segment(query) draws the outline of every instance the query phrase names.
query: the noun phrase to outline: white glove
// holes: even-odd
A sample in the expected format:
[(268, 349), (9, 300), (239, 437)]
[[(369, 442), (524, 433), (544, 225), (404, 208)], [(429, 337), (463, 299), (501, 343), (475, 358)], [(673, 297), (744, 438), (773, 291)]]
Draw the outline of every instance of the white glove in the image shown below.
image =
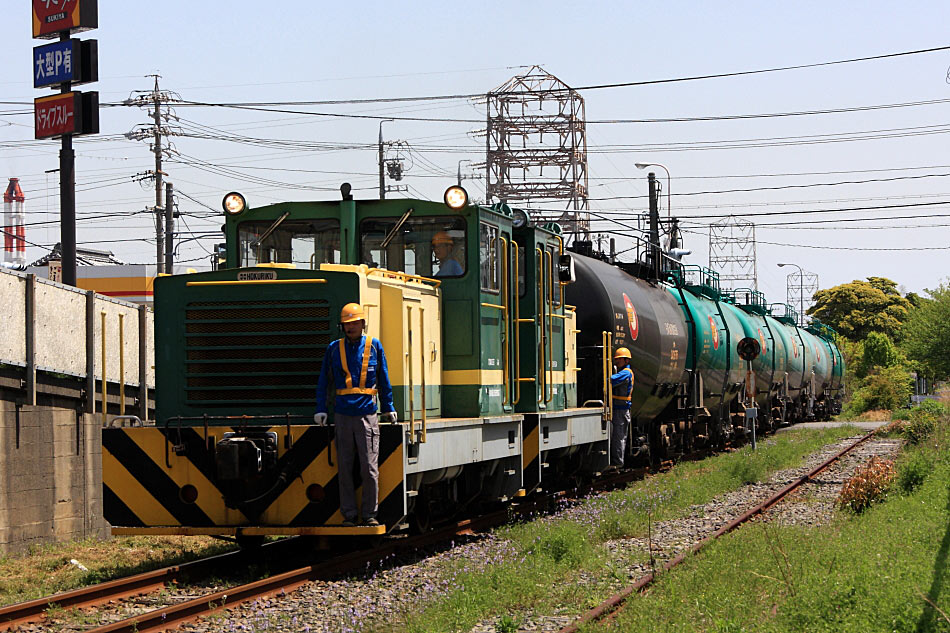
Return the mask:
[(327, 417), (328, 417), (327, 413), (315, 413), (313, 418), (315, 423), (319, 426), (326, 426)]
[(393, 412), (383, 413), (379, 416), (380, 420), (384, 422), (393, 423), (397, 423), (397, 414), (394, 410)]

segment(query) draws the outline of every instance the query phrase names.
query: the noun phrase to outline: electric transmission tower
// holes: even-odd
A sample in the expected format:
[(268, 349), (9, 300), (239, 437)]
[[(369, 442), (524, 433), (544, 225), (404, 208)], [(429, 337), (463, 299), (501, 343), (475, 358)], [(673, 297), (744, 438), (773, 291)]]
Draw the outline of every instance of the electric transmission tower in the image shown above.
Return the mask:
[(732, 216), (710, 224), (709, 235), (709, 267), (719, 273), (720, 284), (723, 289), (750, 288), (758, 291), (756, 260), (755, 225), (751, 222)]
[(566, 208), (564, 212), (546, 212), (537, 217), (536, 221), (557, 221), (568, 233), (588, 235), (590, 224), (588, 209), (588, 184), (585, 109), (583, 98), (563, 82), (538, 66), (533, 66), (527, 73), (514, 77), (487, 94), (486, 202), (499, 201), (528, 204), (546, 200), (564, 201)]
[(818, 275), (807, 271), (801, 270), (801, 272), (791, 273), (787, 275), (787, 303), (799, 311), (799, 325), (804, 326), (806, 311), (814, 305), (814, 294), (819, 290), (819, 284)]
[(155, 201), (156, 253), (157, 273), (165, 273), (165, 263), (166, 239), (171, 241), (173, 231), (171, 226), (172, 218), (171, 208), (166, 209), (163, 203), (163, 178), (166, 174), (162, 169), (162, 157), (171, 157), (177, 154), (172, 144), (168, 140), (163, 146), (163, 140), (174, 135), (181, 135), (181, 130), (176, 126), (170, 126), (169, 122), (173, 119), (177, 121), (177, 117), (168, 104), (174, 101), (181, 101), (181, 96), (177, 93), (159, 90), (160, 74), (146, 75), (154, 78), (154, 88), (150, 91), (134, 91), (133, 96), (125, 100), (123, 104), (150, 108), (152, 120), (151, 124), (139, 124), (124, 136), (131, 140), (140, 140), (151, 139), (150, 150), (155, 154), (155, 170), (151, 175), (155, 182)]

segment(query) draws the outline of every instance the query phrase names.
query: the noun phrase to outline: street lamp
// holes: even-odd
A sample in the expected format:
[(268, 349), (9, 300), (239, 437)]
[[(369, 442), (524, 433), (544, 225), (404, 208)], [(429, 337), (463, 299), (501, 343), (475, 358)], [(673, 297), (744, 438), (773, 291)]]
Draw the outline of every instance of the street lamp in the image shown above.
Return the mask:
[(458, 161), (457, 178), (457, 186), (461, 187), (462, 176), (461, 171), (461, 163), (466, 162), (471, 163), (472, 161), (467, 159), (463, 159)]
[(778, 267), (793, 266), (798, 269), (800, 276), (800, 303), (799, 324), (803, 326), (804, 324), (804, 301), (803, 280), (804, 274), (802, 269), (799, 265), (791, 263), (777, 263)]
[(635, 167), (639, 169), (643, 169), (650, 166), (655, 166), (663, 168), (667, 175), (668, 185), (667, 184), (668, 212), (668, 218), (671, 218), (670, 193), (670, 181), (671, 183), (670, 173), (668, 169), (665, 165), (658, 163), (635, 163)]

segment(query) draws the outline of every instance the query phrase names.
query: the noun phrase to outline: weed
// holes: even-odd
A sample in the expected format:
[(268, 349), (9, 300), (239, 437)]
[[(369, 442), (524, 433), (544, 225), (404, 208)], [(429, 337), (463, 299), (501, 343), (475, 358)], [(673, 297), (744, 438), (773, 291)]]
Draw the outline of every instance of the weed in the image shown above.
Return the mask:
[(883, 499), (895, 476), (895, 469), (893, 460), (880, 459), (876, 456), (870, 459), (867, 464), (859, 468), (856, 472), (844, 485), (837, 501), (839, 507), (848, 509), (855, 513), (859, 513), (875, 502)]
[(933, 469), (933, 463), (928, 455), (920, 451), (916, 451), (910, 455), (910, 457), (900, 463), (898, 467), (897, 478), (896, 482), (899, 489), (905, 494), (911, 493), (921, 485)]
[(495, 629), (497, 633), (516, 633), (521, 623), (510, 615), (504, 614), (496, 624)]

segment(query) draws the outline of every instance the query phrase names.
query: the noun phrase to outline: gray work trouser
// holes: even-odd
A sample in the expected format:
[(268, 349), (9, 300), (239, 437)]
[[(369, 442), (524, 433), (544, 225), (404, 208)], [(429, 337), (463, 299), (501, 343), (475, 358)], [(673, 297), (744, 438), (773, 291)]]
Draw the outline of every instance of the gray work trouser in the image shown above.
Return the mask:
[(359, 460), (362, 482), (362, 519), (375, 518), (377, 512), (379, 435), (378, 417), (376, 413), (363, 416), (350, 416), (337, 413), (333, 416), (335, 424), (341, 511), (344, 519), (355, 520), (357, 515), (353, 474), (353, 461), (355, 452)]
[(624, 466), (624, 457), (628, 430), (631, 420), (630, 408), (622, 409), (615, 406), (613, 409), (611, 428), (610, 447), (611, 455), (611, 464), (620, 467)]

